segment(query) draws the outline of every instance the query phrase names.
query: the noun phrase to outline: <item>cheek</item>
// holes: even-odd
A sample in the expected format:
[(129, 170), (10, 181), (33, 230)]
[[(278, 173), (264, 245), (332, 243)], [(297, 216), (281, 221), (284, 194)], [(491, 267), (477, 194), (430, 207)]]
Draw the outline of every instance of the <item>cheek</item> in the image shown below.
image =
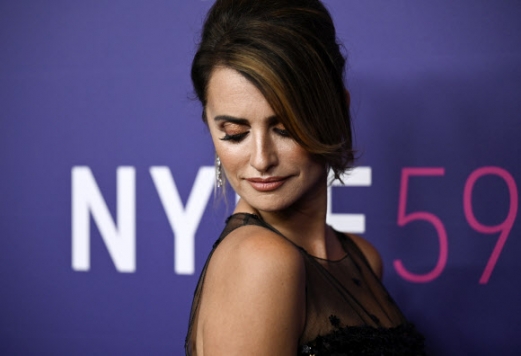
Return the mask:
[(318, 158), (314, 156), (309, 153), (304, 149), (297, 144), (286, 156), (287, 160), (300, 167), (300, 169), (305, 170), (308, 176), (310, 175), (315, 176), (320, 176), (327, 173), (327, 169), (325, 164)]
[(308, 152), (295, 142), (293, 141), (282, 150), (281, 149), (281, 153), (283, 153), (283, 158), (288, 161), (301, 166), (306, 167), (314, 163), (313, 157)]
[(244, 163), (245, 157), (246, 157), (244, 149), (237, 147), (226, 145), (227, 146), (217, 144), (215, 147), (216, 149), (216, 153), (219, 157), (223, 168), (227, 177), (233, 179), (237, 174), (240, 170)]

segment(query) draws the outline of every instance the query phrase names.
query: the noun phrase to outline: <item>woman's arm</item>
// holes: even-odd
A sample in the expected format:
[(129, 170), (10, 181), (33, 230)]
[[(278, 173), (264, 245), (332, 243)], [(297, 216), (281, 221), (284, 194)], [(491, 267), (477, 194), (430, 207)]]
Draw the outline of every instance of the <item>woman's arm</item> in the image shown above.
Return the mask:
[(299, 337), (303, 328), (305, 317), (305, 270), (302, 257), (295, 247), (275, 233), (260, 227), (247, 226), (236, 230), (229, 234), (216, 250), (208, 267), (200, 309), (198, 329), (198, 337), (201, 337), (204, 356), (224, 355), (296, 355)]

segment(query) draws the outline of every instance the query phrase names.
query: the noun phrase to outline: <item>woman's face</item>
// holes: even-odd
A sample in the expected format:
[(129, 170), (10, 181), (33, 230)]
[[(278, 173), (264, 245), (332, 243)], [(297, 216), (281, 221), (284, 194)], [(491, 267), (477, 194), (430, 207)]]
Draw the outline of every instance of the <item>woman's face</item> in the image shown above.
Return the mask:
[(260, 91), (244, 77), (235, 70), (225, 67), (216, 67), (213, 72), (208, 85), (207, 96), (206, 118), (215, 148), (229, 182), (239, 196), (255, 210), (270, 212), (281, 211), (297, 205), (301, 208), (326, 194), (327, 172), (324, 164), (311, 155), (291, 138)]

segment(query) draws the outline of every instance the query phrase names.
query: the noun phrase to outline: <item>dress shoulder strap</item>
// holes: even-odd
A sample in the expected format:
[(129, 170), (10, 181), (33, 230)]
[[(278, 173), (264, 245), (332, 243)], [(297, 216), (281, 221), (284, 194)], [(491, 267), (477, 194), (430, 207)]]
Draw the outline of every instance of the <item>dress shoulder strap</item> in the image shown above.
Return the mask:
[(214, 250), (223, 239), (233, 231), (240, 227), (250, 225), (260, 226), (270, 230), (281, 236), (285, 238), (280, 232), (270, 225), (262, 220), (259, 216), (254, 214), (248, 213), (236, 213), (227, 218), (225, 227), (221, 234), (213, 246)]

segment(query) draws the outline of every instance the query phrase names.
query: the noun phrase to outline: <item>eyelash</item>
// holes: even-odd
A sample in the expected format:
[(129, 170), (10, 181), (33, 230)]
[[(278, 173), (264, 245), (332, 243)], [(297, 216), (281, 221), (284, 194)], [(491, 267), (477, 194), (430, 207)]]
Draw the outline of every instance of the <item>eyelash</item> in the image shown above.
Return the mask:
[(285, 137), (290, 137), (290, 135), (288, 131), (284, 129), (280, 129), (276, 128), (274, 129), (280, 136)]
[(220, 140), (227, 141), (231, 141), (235, 143), (242, 141), (242, 139), (249, 133), (248, 131), (243, 133), (231, 135), (225, 134), (225, 136)]
[[(231, 135), (225, 134), (225, 136), (221, 138), (221, 140), (226, 141), (231, 141), (235, 143), (237, 143), (243, 140), (249, 132), (249, 131), (243, 133)], [(275, 128), (274, 131), (278, 134), (283, 137), (290, 137), (290, 135), (288, 131), (287, 130)]]

